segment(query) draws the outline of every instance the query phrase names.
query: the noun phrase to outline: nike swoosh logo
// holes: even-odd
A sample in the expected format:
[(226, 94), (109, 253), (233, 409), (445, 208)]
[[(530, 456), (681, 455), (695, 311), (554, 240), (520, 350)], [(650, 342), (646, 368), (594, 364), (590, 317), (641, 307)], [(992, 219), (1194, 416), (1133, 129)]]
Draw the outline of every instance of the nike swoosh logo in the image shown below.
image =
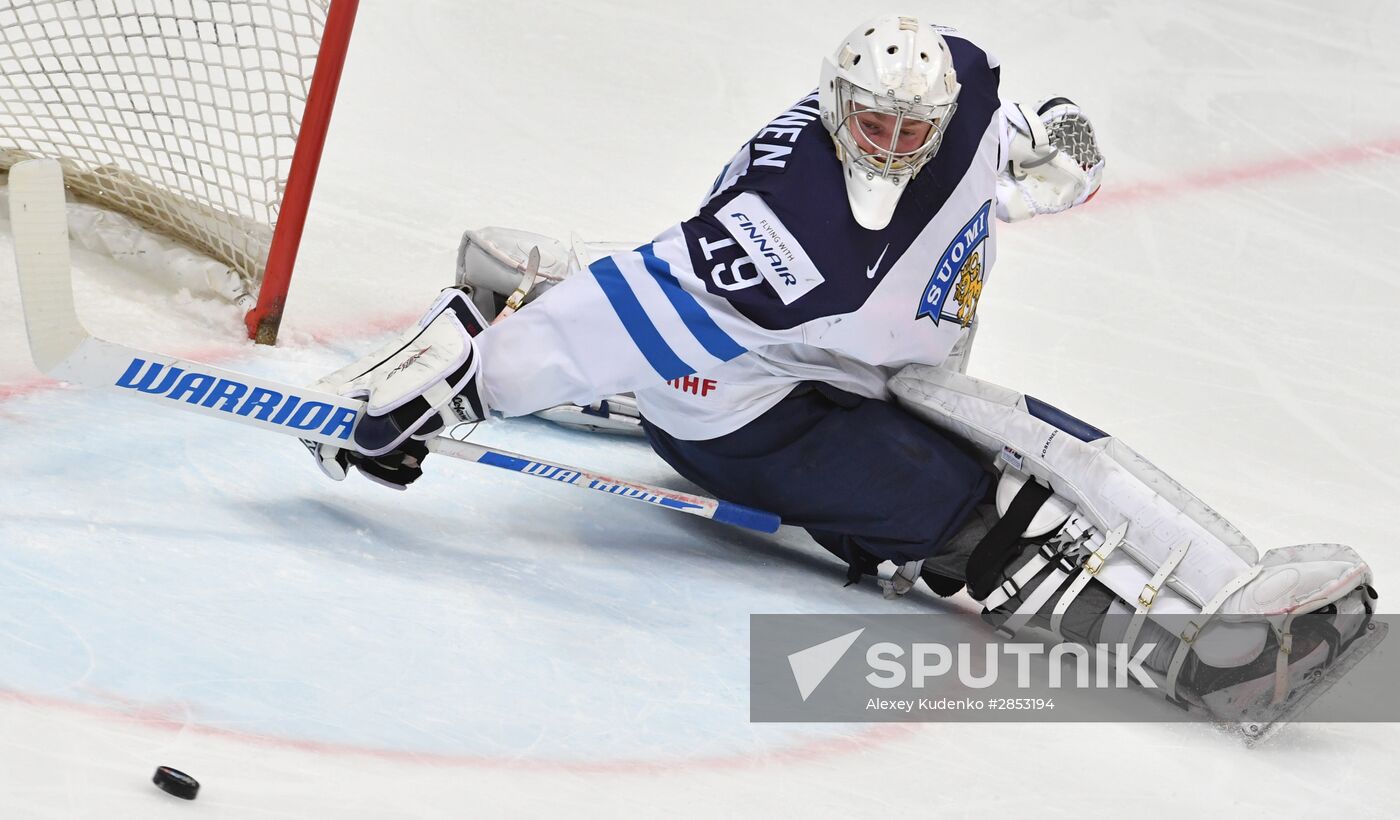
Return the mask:
[(867, 278), (873, 279), (877, 272), (882, 261), (890, 246), (888, 243), (887, 244), (874, 265), (866, 268), (866, 272)]

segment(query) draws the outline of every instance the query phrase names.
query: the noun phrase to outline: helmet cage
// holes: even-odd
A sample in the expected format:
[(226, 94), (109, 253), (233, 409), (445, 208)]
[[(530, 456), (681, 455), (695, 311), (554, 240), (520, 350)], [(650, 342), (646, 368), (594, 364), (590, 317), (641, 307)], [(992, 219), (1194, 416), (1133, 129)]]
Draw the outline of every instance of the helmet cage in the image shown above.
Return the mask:
[[(916, 95), (912, 101), (899, 99), (892, 88), (884, 95), (878, 95), (841, 77), (835, 77), (835, 111), (840, 118), (833, 135), (847, 162), (870, 179), (880, 178), (890, 180), (895, 186), (913, 178), (940, 148), (947, 126), (957, 107), (956, 99), (944, 104), (927, 104)], [(857, 115), (872, 112), (895, 117), (895, 123), (883, 148), (880, 140), (864, 133)], [(903, 127), (912, 122), (928, 123), (930, 127), (928, 133), (920, 145), (909, 151), (898, 151), (898, 135)], [(877, 150), (871, 151), (861, 146), (856, 139), (857, 130)]]

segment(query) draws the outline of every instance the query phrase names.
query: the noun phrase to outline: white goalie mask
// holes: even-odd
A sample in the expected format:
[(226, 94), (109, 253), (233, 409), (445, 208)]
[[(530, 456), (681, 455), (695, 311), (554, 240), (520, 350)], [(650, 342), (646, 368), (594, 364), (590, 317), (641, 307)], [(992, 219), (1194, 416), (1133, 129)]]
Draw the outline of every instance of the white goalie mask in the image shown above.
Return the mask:
[(960, 88), (946, 41), (930, 26), (910, 17), (887, 15), (873, 19), (850, 32), (833, 56), (824, 60), (818, 98), (823, 122), (834, 140), (844, 175), (848, 197), (854, 218), (866, 229), (879, 230), (887, 226), (905, 188), (939, 149), (948, 124), (955, 111)]

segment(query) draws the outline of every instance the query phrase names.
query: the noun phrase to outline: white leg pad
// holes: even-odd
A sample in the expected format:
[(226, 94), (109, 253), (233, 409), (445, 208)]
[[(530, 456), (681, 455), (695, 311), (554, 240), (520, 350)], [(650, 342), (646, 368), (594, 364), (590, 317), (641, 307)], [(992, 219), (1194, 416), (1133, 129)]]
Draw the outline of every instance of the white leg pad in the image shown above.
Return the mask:
[(1122, 443), (1071, 418), (1056, 421), (1066, 427), (1078, 426), (1081, 438), (1035, 414), (1028, 408), (1035, 402), (1013, 391), (941, 368), (913, 365), (902, 369), (890, 382), (890, 389), (911, 413), (976, 445), (991, 457), (1032, 475), (1069, 501), (1103, 533), (1128, 523), (1127, 537), (1119, 549), (1149, 572), (1132, 588), (1119, 589), (1108, 574), (1099, 579), (1132, 602), (1179, 542), (1192, 542), (1192, 560), (1178, 568), (1169, 586), (1199, 609), (1221, 589), (1255, 563), (1258, 552), (1240, 532), (1165, 474)]
[(987, 595), (987, 609), (1015, 608), (1003, 627), (1019, 627), (1045, 608), (1050, 628), (1058, 634), (1065, 614), (1092, 579), (1101, 583), (1133, 613), (1125, 636), (1131, 645), (1149, 618), (1180, 639), (1166, 672), (1167, 692), (1172, 694), (1186, 658), (1193, 653), (1209, 667), (1232, 668), (1256, 660), (1272, 634), (1279, 648), (1274, 698), (1279, 701), (1298, 671), (1290, 666), (1291, 626), (1295, 617), (1337, 604), (1337, 614), (1369, 609), (1371, 570), (1350, 547), (1325, 543), (1273, 549), (1260, 558), (1254, 546), (1232, 525), (1126, 444), (1033, 398), (947, 369), (911, 364), (888, 382), (893, 395), (914, 415), (973, 444), (1004, 472), (1003, 480), (1018, 486), (1032, 475), (1074, 509), (1057, 538), (1083, 562), (1057, 601), (1049, 594), (1066, 580), (1062, 572), (1023, 592), (1024, 583), (1050, 560), (1033, 556), (1008, 585)]

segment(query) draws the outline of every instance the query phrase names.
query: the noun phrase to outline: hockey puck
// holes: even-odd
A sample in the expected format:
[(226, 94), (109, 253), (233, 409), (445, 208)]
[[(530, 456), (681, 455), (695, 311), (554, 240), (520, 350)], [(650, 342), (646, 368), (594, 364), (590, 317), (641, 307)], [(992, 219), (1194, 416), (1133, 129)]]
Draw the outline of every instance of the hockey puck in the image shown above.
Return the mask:
[(183, 772), (167, 766), (159, 766), (155, 771), (152, 782), (164, 791), (176, 797), (187, 800), (195, 800), (199, 789), (199, 783), (194, 778)]

